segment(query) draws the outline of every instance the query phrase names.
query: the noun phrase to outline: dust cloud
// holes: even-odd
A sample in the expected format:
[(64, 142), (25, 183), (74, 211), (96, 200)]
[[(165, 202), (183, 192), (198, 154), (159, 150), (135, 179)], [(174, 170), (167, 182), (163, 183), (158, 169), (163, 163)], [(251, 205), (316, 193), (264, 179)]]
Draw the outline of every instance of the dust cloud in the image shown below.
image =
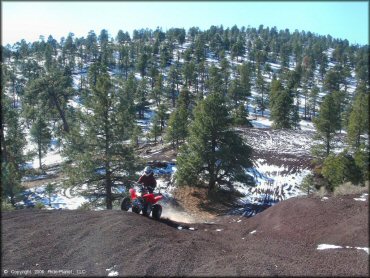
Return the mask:
[(163, 206), (162, 212), (162, 216), (161, 217), (170, 219), (170, 220), (178, 222), (189, 223), (195, 223), (199, 222), (199, 220), (185, 212), (186, 211), (181, 211), (181, 210), (171, 205), (165, 205), (167, 206)]

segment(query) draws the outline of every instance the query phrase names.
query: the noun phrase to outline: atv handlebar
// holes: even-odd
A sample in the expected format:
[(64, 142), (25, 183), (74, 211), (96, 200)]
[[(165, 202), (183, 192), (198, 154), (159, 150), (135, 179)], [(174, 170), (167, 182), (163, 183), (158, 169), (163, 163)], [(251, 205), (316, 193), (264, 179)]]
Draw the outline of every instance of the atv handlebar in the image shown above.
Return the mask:
[(155, 188), (154, 188), (151, 186), (147, 186), (145, 187), (142, 183), (136, 182), (138, 181), (129, 180), (129, 182), (130, 182), (134, 185), (138, 186), (140, 188), (139, 191), (140, 192), (146, 191), (146, 188), (151, 189), (153, 192)]

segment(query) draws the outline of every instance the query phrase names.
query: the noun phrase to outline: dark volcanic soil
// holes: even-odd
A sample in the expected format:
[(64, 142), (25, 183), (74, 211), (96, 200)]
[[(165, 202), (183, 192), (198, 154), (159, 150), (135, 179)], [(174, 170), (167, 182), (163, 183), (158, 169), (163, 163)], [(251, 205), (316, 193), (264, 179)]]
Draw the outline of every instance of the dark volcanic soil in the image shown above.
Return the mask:
[[(35, 270), (44, 270), (44, 276), (50, 275), (47, 270), (71, 270), (73, 276), (104, 276), (115, 274), (122, 276), (244, 276), (290, 276), (294, 275), (315, 276), (368, 276), (369, 256), (365, 250), (349, 248), (317, 250), (318, 244), (329, 244), (354, 247), (368, 247), (368, 202), (353, 200), (359, 195), (348, 195), (322, 200), (318, 197), (294, 198), (280, 203), (251, 218), (240, 218), (236, 216), (218, 217), (214, 224), (183, 224), (170, 221), (159, 222), (130, 212), (112, 211), (68, 211), (24, 210), (9, 212), (2, 212), (2, 275), (30, 270), (33, 275)], [(179, 225), (186, 229), (179, 230)]]

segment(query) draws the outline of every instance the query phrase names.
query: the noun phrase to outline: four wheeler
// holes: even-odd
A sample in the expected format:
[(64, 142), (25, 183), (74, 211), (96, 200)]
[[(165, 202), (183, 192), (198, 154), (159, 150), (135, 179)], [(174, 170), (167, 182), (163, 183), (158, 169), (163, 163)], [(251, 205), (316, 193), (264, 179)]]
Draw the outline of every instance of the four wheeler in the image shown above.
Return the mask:
[(128, 211), (131, 207), (133, 212), (138, 214), (142, 211), (143, 216), (150, 216), (151, 212), (154, 219), (160, 219), (162, 211), (162, 206), (156, 203), (163, 198), (162, 194), (158, 193), (157, 194), (153, 193), (148, 193), (147, 188), (140, 184), (136, 183), (135, 187), (129, 189), (130, 196), (122, 199), (121, 204), (121, 210)]

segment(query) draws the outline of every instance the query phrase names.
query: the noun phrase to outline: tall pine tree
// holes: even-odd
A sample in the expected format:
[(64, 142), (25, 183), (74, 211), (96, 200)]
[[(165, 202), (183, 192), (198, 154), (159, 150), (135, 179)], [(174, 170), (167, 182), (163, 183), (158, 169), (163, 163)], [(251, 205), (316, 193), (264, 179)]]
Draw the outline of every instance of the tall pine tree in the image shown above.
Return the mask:
[(243, 168), (252, 166), (250, 158), (251, 152), (251, 148), (245, 144), (240, 136), (231, 129), (232, 121), (225, 103), (225, 99), (218, 93), (213, 93), (203, 100), (199, 102), (194, 111), (194, 120), (190, 128), (189, 135), (186, 144), (182, 146), (178, 156), (178, 168), (176, 174), (177, 184), (186, 184), (190, 185), (206, 183), (209, 190), (215, 190), (216, 184), (229, 183), (236, 180), (241, 181), (247, 179)]
[(86, 101), (86, 108), (88, 112), (81, 115), (81, 127), (73, 132), (68, 138), (68, 148), (65, 153), (73, 163), (66, 166), (66, 171), (70, 178), (67, 183), (70, 185), (79, 186), (86, 184), (88, 188), (85, 193), (89, 196), (94, 196), (98, 198), (104, 197), (106, 208), (111, 209), (115, 198), (111, 190), (119, 183), (123, 183), (134, 176), (135, 170), (137, 170), (137, 161), (134, 155), (131, 143), (126, 143), (132, 136), (134, 117), (134, 111), (133, 96), (125, 91), (118, 92), (113, 86), (108, 73), (105, 72), (98, 77), (96, 87), (93, 86), (91, 96)]

